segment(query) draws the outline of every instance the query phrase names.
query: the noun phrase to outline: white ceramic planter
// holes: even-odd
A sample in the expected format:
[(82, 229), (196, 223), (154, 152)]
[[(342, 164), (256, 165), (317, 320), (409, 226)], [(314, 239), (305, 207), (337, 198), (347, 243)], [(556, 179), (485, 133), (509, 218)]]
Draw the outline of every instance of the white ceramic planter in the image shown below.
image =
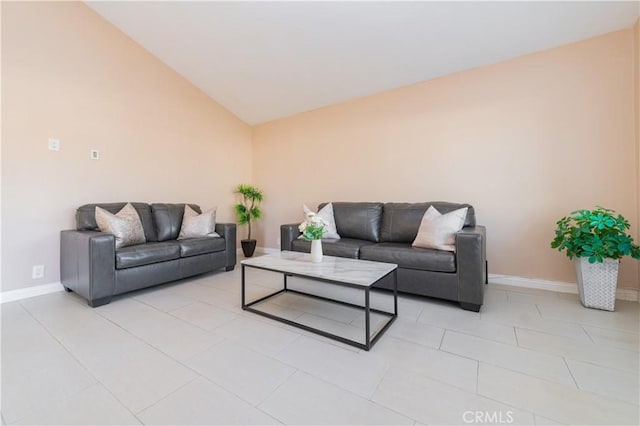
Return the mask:
[(619, 260), (609, 259), (605, 259), (603, 263), (589, 263), (588, 258), (584, 257), (574, 259), (574, 261), (581, 304), (586, 307), (610, 311), (614, 311), (615, 307), (615, 301)]
[(312, 240), (311, 243), (311, 256), (312, 262), (317, 263), (322, 262), (323, 253), (322, 248), (322, 242), (319, 238), (318, 240)]

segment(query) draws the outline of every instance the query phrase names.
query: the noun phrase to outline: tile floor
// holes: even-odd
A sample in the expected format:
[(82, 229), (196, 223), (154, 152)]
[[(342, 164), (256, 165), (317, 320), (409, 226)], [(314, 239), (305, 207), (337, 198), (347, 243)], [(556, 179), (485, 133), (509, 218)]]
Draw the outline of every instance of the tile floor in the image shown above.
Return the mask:
[[(491, 424), (639, 424), (639, 304), (618, 300), (615, 313), (584, 309), (575, 296), (489, 284), (481, 313), (464, 311), (455, 304), (419, 297), (402, 296), (399, 301), (399, 317), (369, 353), (241, 310), (239, 267), (232, 273), (219, 272), (118, 297), (110, 304), (93, 310), (78, 296), (61, 292), (2, 305), (2, 424)], [(264, 309), (355, 338), (363, 333), (363, 315), (349, 307), (334, 307), (291, 295), (261, 305)], [(255, 271), (248, 273), (253, 298), (277, 289), (282, 279), (275, 274)], [(388, 293), (372, 299), (377, 306), (389, 305)], [(349, 301), (361, 296), (345, 290), (341, 297)], [(318, 288), (300, 280), (300, 288)], [(326, 285), (319, 290), (337, 293)]]

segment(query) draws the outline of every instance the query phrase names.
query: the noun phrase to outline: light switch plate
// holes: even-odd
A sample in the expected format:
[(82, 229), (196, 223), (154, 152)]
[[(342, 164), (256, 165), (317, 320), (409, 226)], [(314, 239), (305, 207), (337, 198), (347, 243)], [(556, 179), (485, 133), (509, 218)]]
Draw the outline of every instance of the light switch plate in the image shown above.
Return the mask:
[(59, 139), (50, 138), (49, 140), (48, 138), (48, 146), (49, 150), (56, 151), (60, 151), (60, 143)]

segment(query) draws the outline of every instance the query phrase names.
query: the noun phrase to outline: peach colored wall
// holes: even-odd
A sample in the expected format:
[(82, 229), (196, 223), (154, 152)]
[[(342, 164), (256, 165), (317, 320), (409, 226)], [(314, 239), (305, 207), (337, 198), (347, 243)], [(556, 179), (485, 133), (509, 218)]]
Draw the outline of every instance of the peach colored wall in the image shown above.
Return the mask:
[[(567, 46), (460, 73), (255, 126), (253, 140), (253, 180), (265, 190), (264, 217), (259, 227), (260, 246), (278, 247), (279, 224), (301, 221), (301, 204), (317, 205), (320, 201), (416, 201), (441, 200), (474, 204), (479, 224), (487, 225), (489, 272), (575, 283), (573, 265), (564, 255), (549, 248), (556, 220), (574, 209), (603, 205), (623, 213), (634, 226), (634, 235), (638, 235), (638, 199), (636, 120), (634, 109), (634, 31), (630, 28)], [(624, 259), (618, 280), (621, 287), (638, 287), (638, 268), (634, 260)]]
[[(637, 156), (636, 171), (637, 169), (636, 180), (638, 183), (638, 196), (637, 200), (638, 216), (638, 229), (640, 229), (640, 17), (634, 26), (635, 43), (634, 44), (634, 61), (636, 86), (635, 95), (635, 109), (636, 131), (636, 152)], [(640, 278), (640, 262), (638, 262), (638, 275)], [(636, 242), (640, 245), (640, 240)]]
[[(234, 185), (251, 179), (251, 128), (193, 86), (82, 3), (78, 2), (48, 3), (2, 3), (2, 104), (3, 108), (2, 147), (2, 291), (59, 281), (59, 230), (74, 227), (74, 210), (83, 203), (125, 201), (160, 202), (194, 202), (206, 207), (218, 206), (218, 221), (234, 221), (232, 210)], [(31, 280), (31, 267), (43, 263), (47, 269), (44, 279)], [(61, 152), (47, 151), (47, 140), (51, 137), (61, 139)], [(89, 159), (89, 149), (100, 149), (99, 161)]]

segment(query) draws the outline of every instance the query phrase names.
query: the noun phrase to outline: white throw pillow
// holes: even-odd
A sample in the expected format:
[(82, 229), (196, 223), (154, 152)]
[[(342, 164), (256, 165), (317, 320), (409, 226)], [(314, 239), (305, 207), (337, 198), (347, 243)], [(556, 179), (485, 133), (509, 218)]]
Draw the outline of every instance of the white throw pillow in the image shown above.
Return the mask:
[[(339, 239), (341, 238), (337, 231), (335, 220), (334, 216), (332, 203), (327, 203), (322, 209), (317, 212), (317, 216), (326, 221), (329, 225), (324, 227), (322, 239)], [(305, 218), (309, 212), (313, 212), (305, 205), (303, 207)]]
[(443, 215), (434, 207), (430, 206), (425, 213), (423, 217), (416, 237), (412, 245), (413, 247), (428, 248), (455, 252), (455, 241), (456, 233), (460, 231), (464, 225), (468, 208), (467, 207), (456, 210)]
[(96, 206), (95, 213), (96, 222), (101, 232), (113, 234), (115, 238), (115, 245), (116, 249), (127, 246), (146, 243), (146, 241), (142, 224), (139, 215), (133, 206), (128, 202), (119, 212), (114, 215), (106, 210)]
[(183, 218), (178, 240), (191, 238), (210, 237), (221, 237), (215, 230), (216, 208), (211, 209), (201, 214), (199, 214), (190, 207), (189, 205), (185, 204)]

